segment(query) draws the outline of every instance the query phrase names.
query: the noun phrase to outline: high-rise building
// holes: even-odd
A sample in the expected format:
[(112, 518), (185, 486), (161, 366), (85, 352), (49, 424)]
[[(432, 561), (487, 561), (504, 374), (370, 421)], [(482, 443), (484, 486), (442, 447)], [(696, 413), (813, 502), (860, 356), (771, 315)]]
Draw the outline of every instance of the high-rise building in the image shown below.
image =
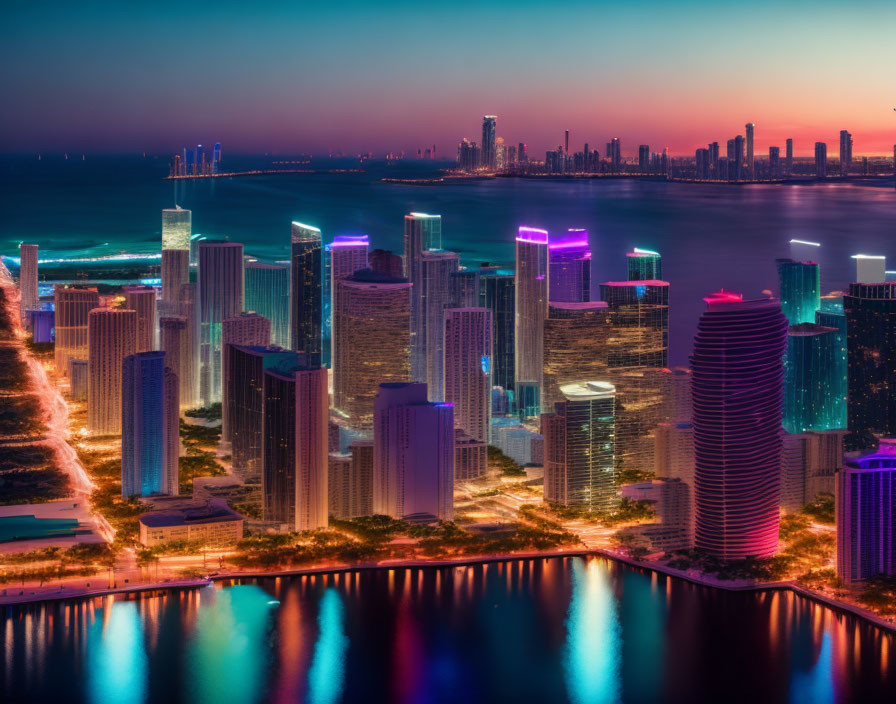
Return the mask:
[(175, 209), (162, 209), (162, 250), (185, 250), (189, 251), (191, 235), (191, 211), (175, 205)]
[(179, 404), (182, 409), (192, 408), (196, 400), (192, 397), (194, 363), (187, 326), (187, 318), (183, 316), (160, 317), (159, 323), (160, 349), (165, 352), (165, 363), (178, 377), (178, 382), (180, 399)]
[(850, 257), (856, 261), (856, 283), (865, 284), (872, 284), (886, 281), (886, 257), (881, 255), (873, 255), (857, 254)]
[(852, 150), (853, 142), (852, 135), (846, 130), (840, 130), (840, 174), (843, 178), (849, 175), (852, 161)]
[(479, 307), (447, 308), (444, 313), (444, 400), (454, 406), (454, 424), (477, 441), (484, 442), (488, 440), (492, 385), (493, 327), (491, 310)]
[(134, 310), (103, 308), (96, 308), (88, 313), (88, 430), (98, 434), (117, 434), (121, 432), (122, 414), (122, 366), (124, 358), (136, 353), (137, 314)]
[(481, 166), (488, 170), (495, 170), (497, 166), (496, 133), (496, 124), (497, 116), (491, 115), (483, 116), (481, 150)]
[(733, 141), (734, 152), (733, 153), (734, 175), (735, 180), (742, 180), (745, 176), (745, 141), (743, 135), (737, 135)]
[(837, 547), (837, 575), (846, 585), (879, 576), (891, 576), (896, 574), (896, 457), (896, 440), (882, 439), (877, 450), (866, 454), (846, 458), (837, 478), (836, 505)]
[(290, 348), (290, 327), (289, 323), (290, 309), (289, 303), (290, 287), (290, 267), (288, 263), (268, 263), (256, 261), (248, 261), (245, 265), (245, 310), (257, 312), (271, 322), (271, 344), (286, 348)]
[(541, 429), (544, 436), (544, 497), (547, 502), (599, 511), (611, 511), (616, 504), (615, 475), (615, 393), (612, 384), (601, 381), (583, 381), (562, 386), (560, 390), (564, 400), (556, 403), (554, 413), (541, 414)]
[(352, 457), (352, 493), (351, 508), (354, 515), (359, 516), (373, 515), (374, 444), (372, 440), (354, 440), (348, 447)]
[(221, 400), (222, 368), (222, 329), (224, 320), (238, 315), (244, 308), (243, 244), (230, 242), (204, 241), (199, 245), (198, 290), (200, 337), (199, 342), (200, 396), (203, 404), (207, 405)]
[(549, 281), (550, 287), (549, 302), (580, 302), (590, 300), (591, 276), (591, 252), (589, 246), (587, 229), (569, 229), (565, 237), (553, 240), (549, 245)]
[(410, 380), (410, 325), (411, 285), (406, 279), (388, 277), (369, 270), (362, 270), (338, 282), (334, 312), (334, 336), (336, 356), (334, 360), (334, 407), (346, 416), (348, 425), (357, 430), (370, 430), (373, 425), (373, 400), (382, 381), (406, 382)]
[(27, 326), (30, 330), (32, 334), (32, 341), (35, 343), (46, 343), (53, 342), (55, 338), (55, 314), (54, 310), (38, 309), (36, 310), (29, 310), (27, 316)]
[(441, 249), (441, 216), (422, 213), (411, 213), (404, 216), (404, 256), (403, 265), (404, 277), (412, 286), (410, 293), (411, 378), (420, 382), (425, 382), (427, 372), (425, 322), (426, 309), (423, 296), (423, 252)]
[(807, 459), (809, 440), (809, 434), (784, 432), (782, 440), (782, 446), (780, 476), (780, 508), (786, 513), (793, 513), (799, 511), (804, 505), (804, 501), (807, 472)]
[(183, 284), (189, 283), (189, 257), (190, 253), (188, 249), (163, 249), (161, 256), (161, 296), (160, 307), (163, 314), (171, 314), (176, 308), (179, 293)]
[(823, 142), (815, 142), (815, 173), (817, 178), (822, 179), (826, 178), (827, 158), (826, 144)]
[(553, 302), (549, 304), (548, 314), (544, 322), (544, 354), (543, 391), (544, 407), (549, 410), (556, 403), (564, 400), (561, 387), (585, 378), (600, 379), (607, 377), (607, 342), (610, 328), (608, 307), (606, 301), (594, 301), (574, 303)]
[(769, 146), (769, 158), (768, 177), (773, 180), (781, 178), (780, 155), (780, 148), (777, 146)]
[(81, 401), (86, 401), (88, 396), (88, 381), (89, 377), (88, 362), (86, 359), (69, 358), (68, 373), (70, 381), (70, 396), (72, 400)]
[(155, 338), (156, 322), (156, 300), (157, 290), (151, 286), (126, 286), (123, 290), (125, 297), (124, 307), (137, 312), (137, 352), (147, 352), (157, 349)]
[(845, 417), (846, 391), (838, 374), (836, 359), (839, 353), (838, 345), (839, 339), (838, 330), (810, 323), (802, 323), (797, 325), (791, 325), (788, 331), (787, 351), (784, 363), (785, 372), (783, 426), (786, 431), (793, 434), (809, 431), (822, 431), (840, 428)]
[(665, 390), (664, 394), (667, 399), (667, 416), (670, 422), (690, 421), (692, 416), (692, 397), (691, 390), (692, 372), (688, 367), (676, 366), (671, 368), (664, 368), (662, 372), (663, 386)]
[(67, 373), (70, 359), (86, 359), (88, 352), (88, 315), (90, 310), (99, 307), (99, 295), (96, 287), (77, 287), (54, 285), (55, 327), (55, 367), (61, 373)]
[(848, 372), (847, 410), (848, 446), (853, 449), (867, 449), (873, 447), (875, 438), (896, 436), (896, 395), (892, 391), (896, 386), (896, 283), (852, 283), (843, 299), (847, 336)]
[(233, 345), (268, 347), (271, 343), (271, 323), (265, 317), (256, 313), (242, 313), (236, 316), (225, 319), (222, 326), (222, 441), (231, 442), (230, 405), (229, 393), (231, 389), (229, 374), (230, 369), (229, 360)]
[(455, 439), (453, 406), (445, 403), (428, 402), (426, 385), (417, 383), (385, 383), (380, 385), (374, 404), (374, 450), (373, 509), (375, 513), (401, 518), (452, 520), (454, 515), (453, 496)]
[(781, 423), (783, 399), (783, 356), (786, 348), (787, 322), (776, 299), (746, 300), (739, 294), (720, 292), (706, 297), (707, 309), (701, 316), (691, 358), (695, 460), (696, 516), (695, 546), (726, 561), (750, 556), (768, 557), (776, 553), (778, 542), (780, 483)]
[(310, 364), (317, 365), (321, 363), (322, 347), (322, 272), (321, 231), (317, 228), (294, 221), (291, 226), (291, 285), (290, 294), (291, 316), (291, 346), (293, 350), (307, 354)]
[(21, 243), (20, 248), (20, 272), (19, 277), (20, 299), (20, 313), (23, 324), (28, 322), (27, 315), (28, 311), (35, 310), (39, 307), (38, 280), (38, 255), (39, 249), (38, 245)]
[(454, 460), (454, 477), (456, 481), (475, 479), (484, 476), (487, 471), (487, 441), (481, 441), (471, 437), (459, 428), (455, 428)]
[(339, 519), (346, 519), (355, 517), (351, 509), (352, 485), (352, 459), (350, 454), (344, 453), (330, 452), (328, 456), (328, 511), (330, 516)]
[(459, 257), (457, 253), (440, 250), (424, 252), (421, 259), (422, 280), (421, 285), (423, 315), (421, 319), (422, 327), (418, 329), (417, 342), (417, 352), (422, 355), (425, 361), (425, 381), (432, 401), (444, 401), (444, 311), (453, 305), (452, 290), (452, 275), (458, 271)]
[(634, 534), (646, 539), (653, 550), (670, 551), (689, 549), (693, 547), (693, 528), (691, 515), (693, 488), (678, 479), (655, 478), (651, 481), (623, 485), (620, 489), (621, 497), (631, 500), (648, 502), (658, 520), (622, 529), (624, 534)]
[(637, 281), (662, 280), (662, 262), (661, 255), (655, 251), (635, 247), (632, 252), (627, 253), (628, 277), (628, 281)]
[(793, 171), (793, 139), (789, 137), (786, 141), (785, 171), (785, 175), (790, 176)]
[[(833, 391), (836, 397), (845, 399), (847, 395), (848, 381), (847, 323), (843, 308), (842, 295), (834, 298), (826, 297), (822, 299), (821, 308), (816, 314), (816, 324), (826, 327), (835, 329), (834, 342), (835, 349), (834, 368), (830, 373), (833, 385), (837, 388)], [(836, 424), (837, 428), (847, 428), (847, 407), (845, 403), (839, 404), (840, 414)]]
[(301, 355), (306, 363), (300, 370), (284, 372), (274, 368), (266, 369), (263, 376), (264, 392), (263, 430), (262, 513), (264, 520), (286, 525), (295, 530), (325, 528), (328, 523), (328, 455), (327, 448), (328, 408), (327, 369), (309, 364), (308, 355)]
[(129, 355), (123, 359), (122, 369), (122, 495), (125, 499), (133, 495), (146, 496), (158, 494), (177, 495), (179, 488), (179, 396), (177, 376), (166, 364), (166, 354), (162, 351), (150, 351)]
[(806, 323), (813, 323), (815, 319), (815, 312), (820, 308), (820, 277), (818, 264), (813, 261), (795, 261), (791, 259), (781, 258), (775, 260), (779, 279), (781, 308), (791, 325)]
[(639, 169), (640, 173), (648, 173), (650, 169), (650, 152), (649, 145), (639, 145)]
[(198, 285), (195, 281), (182, 285), (178, 297), (176, 314), (186, 320), (186, 328), (185, 332), (187, 339), (186, 343), (189, 353), (188, 368), (182, 366), (182, 370), (189, 371), (189, 375), (180, 377), (180, 386), (189, 385), (184, 397), (190, 405), (197, 405), (200, 401), (200, 375), (199, 371), (200, 353), (200, 317)]
[(336, 286), (335, 282), (351, 275), (357, 271), (368, 268), (368, 257), (369, 239), (367, 235), (355, 235), (343, 236), (335, 236), (332, 243), (327, 246), (329, 269), (329, 286), (326, 292), (323, 317), (324, 337), (330, 341), (329, 359), (331, 368), (335, 357), (332, 348), (332, 318), (333, 304), (335, 300)]
[(267, 369), (276, 370), (282, 377), (304, 368), (304, 357), (294, 352), (277, 347), (232, 345), (228, 359), (228, 385), (227, 400), (231, 447), (232, 465), (235, 473), (249, 483), (261, 482), (263, 458), (264, 374)]
[(518, 408), (523, 415), (534, 416), (539, 414), (543, 369), (544, 320), (547, 312), (549, 287), (548, 244), (549, 235), (546, 230), (525, 226), (520, 228), (516, 239), (515, 344), (516, 387)]
[(746, 139), (746, 169), (750, 178), (755, 178), (754, 142), (754, 131), (755, 127), (754, 123), (746, 123), (745, 127)]
[(657, 425), (667, 419), (667, 398), (664, 392), (663, 369), (668, 367), (668, 349), (669, 283), (658, 280), (608, 282), (600, 285), (601, 298), (608, 303), (609, 329), (606, 347), (607, 373), (606, 377), (616, 388), (616, 459), (618, 468), (646, 470), (653, 466), (653, 434)]
[(370, 268), (376, 272), (390, 277), (397, 278), (404, 276), (403, 271), (403, 264), (402, 257), (388, 250), (378, 249), (374, 249), (368, 255)]

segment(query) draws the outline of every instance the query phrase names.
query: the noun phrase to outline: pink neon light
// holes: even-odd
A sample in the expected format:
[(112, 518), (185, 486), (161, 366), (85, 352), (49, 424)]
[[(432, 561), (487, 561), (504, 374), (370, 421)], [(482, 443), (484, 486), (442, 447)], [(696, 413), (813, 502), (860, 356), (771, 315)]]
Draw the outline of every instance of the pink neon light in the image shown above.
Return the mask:
[(516, 241), (538, 244), (548, 244), (548, 231), (542, 229), (526, 226), (520, 226), (518, 230), (519, 234)]
[(587, 240), (576, 240), (574, 241), (562, 241), (556, 242), (549, 244), (549, 248), (552, 249), (579, 248), (585, 247), (587, 248), (589, 244)]
[(660, 280), (633, 280), (631, 281), (613, 281), (605, 282), (603, 285), (618, 287), (625, 286), (669, 286), (668, 282)]
[(369, 246), (369, 237), (366, 235), (351, 235), (347, 236), (337, 235), (334, 239), (330, 246), (335, 247), (364, 246)]
[(712, 293), (702, 299), (709, 305), (717, 303), (743, 302), (743, 295), (738, 293), (730, 292), (726, 292), (722, 290), (722, 291)]

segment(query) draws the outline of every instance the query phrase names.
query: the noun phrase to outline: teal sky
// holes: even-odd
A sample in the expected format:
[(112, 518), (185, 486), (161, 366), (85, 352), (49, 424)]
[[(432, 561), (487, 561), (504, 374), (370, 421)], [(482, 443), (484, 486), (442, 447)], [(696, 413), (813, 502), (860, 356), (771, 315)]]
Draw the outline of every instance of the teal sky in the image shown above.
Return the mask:
[(442, 154), (452, 154), (461, 136), (477, 139), (481, 114), (498, 114), (498, 133), (510, 142), (526, 141), (534, 154), (557, 145), (568, 127), (577, 149), (584, 140), (598, 145), (619, 135), (625, 153), (635, 153), (640, 142), (686, 154), (708, 141), (727, 139), (755, 121), (758, 149), (794, 136), (798, 153), (809, 153), (815, 140), (827, 141), (834, 154), (840, 128), (854, 133), (856, 154), (889, 152), (896, 141), (896, 3), (764, 2), (489, 2), (289, 2), (251, 3), (186, 1), (177, 3), (37, 2), (5, 3), (0, 13), (0, 78), (6, 107), (0, 114), (0, 151), (174, 151), (182, 145), (220, 140), (231, 152), (362, 151), (412, 150), (435, 143)]

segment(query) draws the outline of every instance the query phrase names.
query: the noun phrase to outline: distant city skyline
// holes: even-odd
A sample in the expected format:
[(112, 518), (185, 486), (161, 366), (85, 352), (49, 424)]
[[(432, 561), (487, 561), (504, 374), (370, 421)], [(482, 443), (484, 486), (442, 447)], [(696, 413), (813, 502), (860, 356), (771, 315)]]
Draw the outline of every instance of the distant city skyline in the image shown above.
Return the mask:
[[(636, 157), (640, 143), (681, 155), (741, 131), (746, 121), (756, 124), (756, 155), (793, 137), (795, 156), (812, 156), (815, 141), (826, 141), (834, 151), (841, 129), (853, 134), (856, 155), (892, 154), (896, 123), (885, 54), (875, 61), (874, 47), (889, 47), (896, 7), (880, 2), (807, 9), (796, 3), (756, 2), (747, 7), (718, 7), (703, 0), (673, 6), (646, 0), (629, 4), (583, 3), (559, 12), (533, 3), (436, 5), (350, 3), (336, 8), (279, 3), (237, 14), (238, 8), (190, 1), (171, 8), (148, 6), (127, 9), (101, 2), (82, 9), (58, 3), (48, 23), (46, 3), (3, 8), (3, 24), (8, 29), (0, 54), (9, 70), (0, 79), (0, 89), (16, 101), (0, 118), (0, 152), (141, 152), (171, 154), (214, 135), (232, 153), (407, 152), (435, 145), (437, 156), (451, 157), (460, 138), (480, 139), (482, 114), (498, 115), (497, 135), (511, 143), (526, 142), (534, 155), (562, 144), (569, 129), (571, 145), (600, 144), (618, 136), (625, 158)], [(178, 27), (196, 28), (189, 41), (174, 43)], [(833, 33), (842, 40), (834, 43), (817, 40)], [(544, 37), (558, 37), (546, 47)]]

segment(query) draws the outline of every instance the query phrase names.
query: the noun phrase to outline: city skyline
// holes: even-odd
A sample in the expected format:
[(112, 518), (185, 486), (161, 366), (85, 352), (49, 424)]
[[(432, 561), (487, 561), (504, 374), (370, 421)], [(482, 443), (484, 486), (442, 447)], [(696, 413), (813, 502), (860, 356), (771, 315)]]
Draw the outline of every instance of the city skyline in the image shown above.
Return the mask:
[[(420, 8), (398, 1), (374, 9), (360, 2), (345, 8), (355, 22), (341, 22), (334, 9), (277, 4), (255, 10), (238, 24), (231, 21), (233, 8), (194, 2), (173, 9), (131, 8), (127, 14), (105, 2), (77, 12), (54, 2), (55, 22), (46, 24), (39, 5), (4, 8), (4, 24), (11, 30), (0, 55), (19, 70), (4, 73), (0, 86), (5, 94), (19, 96), (17, 107), (0, 117), (0, 152), (143, 152), (169, 154), (214, 135), (231, 153), (413, 151), (436, 144), (438, 154), (449, 157), (460, 138), (479, 139), (481, 126), (471, 115), (497, 114), (499, 137), (528, 143), (535, 153), (561, 145), (567, 129), (572, 143), (620, 138), (624, 157), (637, 157), (639, 143), (655, 144), (682, 155), (734, 131), (746, 122), (756, 122), (757, 155), (793, 136), (796, 156), (811, 156), (815, 140), (838, 144), (840, 130), (849, 129), (859, 154), (891, 154), (896, 124), (892, 97), (879, 88), (888, 80), (886, 70), (869, 68), (868, 47), (888, 45), (887, 27), (896, 22), (896, 9), (880, 1), (810, 13), (799, 3), (753, 3), (748, 11), (714, 6), (703, 0), (673, 7), (647, 0), (620, 7), (608, 3), (576, 4), (559, 14), (532, 3), (480, 7), (469, 4)], [(191, 42), (158, 41), (178, 25), (202, 27)], [(528, 41), (552, 33), (565, 38), (545, 51), (530, 51)], [(746, 39), (742, 51), (729, 47), (732, 28)], [(352, 117), (358, 104), (368, 114), (362, 131)], [(846, 40), (835, 45), (816, 39), (834, 31)], [(110, 53), (117, 55), (114, 70), (103, 62)], [(305, 38), (298, 47), (293, 39), (299, 26)], [(408, 40), (389, 46), (396, 35)]]

